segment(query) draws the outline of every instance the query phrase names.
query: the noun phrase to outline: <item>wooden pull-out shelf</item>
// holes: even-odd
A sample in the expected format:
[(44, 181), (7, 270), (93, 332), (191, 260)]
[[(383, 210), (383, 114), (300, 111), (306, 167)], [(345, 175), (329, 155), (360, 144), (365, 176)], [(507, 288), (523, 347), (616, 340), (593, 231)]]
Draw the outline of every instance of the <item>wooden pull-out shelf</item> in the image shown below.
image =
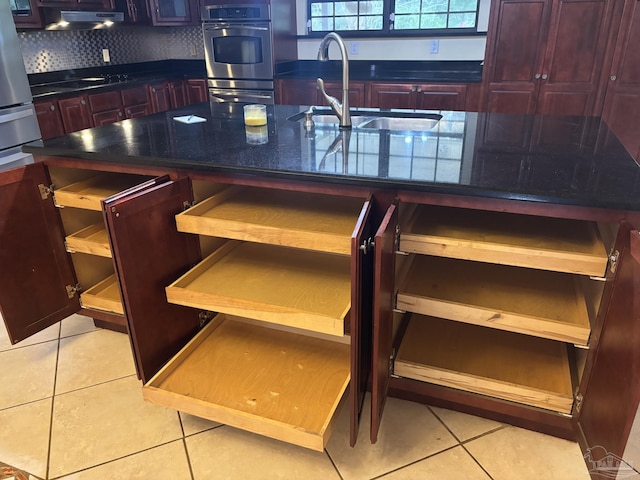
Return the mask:
[(573, 400), (571, 374), (566, 344), (549, 340), (429, 317), (412, 315), (395, 360), (394, 373), (400, 376), (552, 410), (567, 414), (571, 413)]
[(344, 320), (350, 309), (351, 280), (350, 275), (350, 257), (247, 242), (229, 241), (191, 270), (165, 289), (169, 302), (212, 311), (225, 313), (318, 332), (342, 336), (345, 332)]
[(97, 211), (101, 211), (101, 201), (106, 198), (132, 187), (144, 181), (146, 177), (131, 175), (105, 173), (91, 177), (88, 179), (68, 185), (54, 191), (55, 201), (57, 205), (67, 207), (73, 207)]
[(397, 307), (402, 310), (500, 329), (583, 345), (587, 344), (590, 332), (589, 318), (584, 295), (578, 278), (569, 274), (429, 256), (416, 255), (397, 293)]
[(322, 451), (330, 435), (333, 420), (350, 380), (350, 354), (348, 345), (243, 323), (221, 314), (210, 323), (143, 387), (143, 395), (146, 400), (218, 422), (312, 449)]
[(178, 231), (249, 241), (301, 248), (349, 255), (351, 251), (350, 241), (357, 220), (364, 203), (363, 199), (299, 192), (282, 191), (270, 189), (231, 187), (211, 197), (175, 217)]
[(432, 206), (419, 206), (409, 225), (400, 234), (400, 251), (447, 257), (595, 276), (604, 276), (608, 259), (607, 254), (596, 224), (592, 222), (501, 213)]
[(123, 315), (124, 311), (121, 298), (120, 291), (115, 273), (82, 293), (80, 296), (82, 307), (100, 310)]
[(112, 256), (107, 233), (104, 224), (94, 224), (83, 229), (66, 237), (67, 250), (71, 252), (83, 253), (111, 258)]

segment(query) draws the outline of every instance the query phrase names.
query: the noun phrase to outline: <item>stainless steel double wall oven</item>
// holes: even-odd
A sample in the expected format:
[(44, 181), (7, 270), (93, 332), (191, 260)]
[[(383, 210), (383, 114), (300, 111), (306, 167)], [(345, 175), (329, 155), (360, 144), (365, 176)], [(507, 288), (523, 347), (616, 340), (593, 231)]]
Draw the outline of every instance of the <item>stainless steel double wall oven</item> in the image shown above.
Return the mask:
[(252, 5), (208, 5), (202, 7), (203, 35), (210, 100), (217, 102), (244, 102), (274, 104), (274, 70), (272, 48), (272, 31), (269, 4), (254, 4)]

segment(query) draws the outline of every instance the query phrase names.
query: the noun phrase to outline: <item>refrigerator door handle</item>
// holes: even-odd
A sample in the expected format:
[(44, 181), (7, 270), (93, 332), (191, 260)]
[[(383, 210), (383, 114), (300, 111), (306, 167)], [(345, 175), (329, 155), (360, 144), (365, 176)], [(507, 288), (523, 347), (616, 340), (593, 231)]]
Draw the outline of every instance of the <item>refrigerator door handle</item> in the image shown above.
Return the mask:
[(33, 115), (33, 110), (29, 109), (20, 111), (7, 114), (0, 114), (0, 123), (6, 123), (28, 117)]

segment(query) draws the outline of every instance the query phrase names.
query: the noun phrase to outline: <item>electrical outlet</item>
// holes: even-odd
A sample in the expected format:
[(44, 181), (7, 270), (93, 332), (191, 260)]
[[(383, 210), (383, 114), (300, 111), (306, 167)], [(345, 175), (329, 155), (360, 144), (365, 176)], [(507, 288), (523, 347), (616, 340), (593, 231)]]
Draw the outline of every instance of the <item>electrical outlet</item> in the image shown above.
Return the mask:
[(189, 48), (189, 52), (190, 56), (195, 57), (197, 54), (196, 45), (194, 44), (190, 44)]
[(103, 60), (105, 63), (109, 63), (110, 61), (110, 54), (109, 49), (108, 49), (104, 48), (106, 49), (102, 49), (102, 54)]
[(437, 54), (439, 51), (439, 40), (435, 39), (434, 39), (430, 41), (429, 49), (429, 53), (432, 54)]
[(359, 42), (357, 41), (354, 41), (350, 42), (350, 53), (354, 55), (358, 55), (359, 53)]

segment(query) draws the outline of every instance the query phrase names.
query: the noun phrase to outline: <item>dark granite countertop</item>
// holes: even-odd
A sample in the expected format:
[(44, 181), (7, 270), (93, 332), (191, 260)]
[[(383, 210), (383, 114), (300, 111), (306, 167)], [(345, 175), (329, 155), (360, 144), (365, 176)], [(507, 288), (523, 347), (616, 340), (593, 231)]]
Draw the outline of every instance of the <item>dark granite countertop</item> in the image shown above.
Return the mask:
[[(267, 144), (251, 144), (252, 139), (261, 135), (246, 131), (243, 122), (241, 104), (217, 104), (202, 103), (172, 111), (125, 121), (27, 145), (24, 150), (37, 154), (55, 155), (141, 166), (156, 166), (177, 169), (224, 172), (382, 188), (400, 189), (548, 203), (640, 211), (640, 168), (598, 117), (556, 117), (450, 112), (439, 112), (444, 116), (433, 129), (423, 132), (368, 131), (361, 128), (341, 132), (335, 125), (316, 125), (311, 133), (306, 133), (301, 123), (287, 119), (307, 107), (268, 106)], [(204, 118), (206, 122), (189, 124), (177, 123), (174, 116), (193, 115)]]
[(206, 71), (204, 61), (200, 60), (164, 60), (160, 61), (136, 63), (132, 64), (113, 65), (33, 74), (28, 75), (34, 101), (52, 96), (62, 96), (83, 93), (93, 93), (132, 86), (140, 85), (156, 81), (191, 78), (206, 78)]
[[(453, 83), (477, 83), (482, 81), (483, 61), (383, 61), (349, 60), (350, 80), (420, 82)], [(325, 79), (342, 79), (342, 63), (337, 60), (322, 62), (314, 60), (299, 60), (276, 65), (275, 78), (312, 78), (321, 77)]]

